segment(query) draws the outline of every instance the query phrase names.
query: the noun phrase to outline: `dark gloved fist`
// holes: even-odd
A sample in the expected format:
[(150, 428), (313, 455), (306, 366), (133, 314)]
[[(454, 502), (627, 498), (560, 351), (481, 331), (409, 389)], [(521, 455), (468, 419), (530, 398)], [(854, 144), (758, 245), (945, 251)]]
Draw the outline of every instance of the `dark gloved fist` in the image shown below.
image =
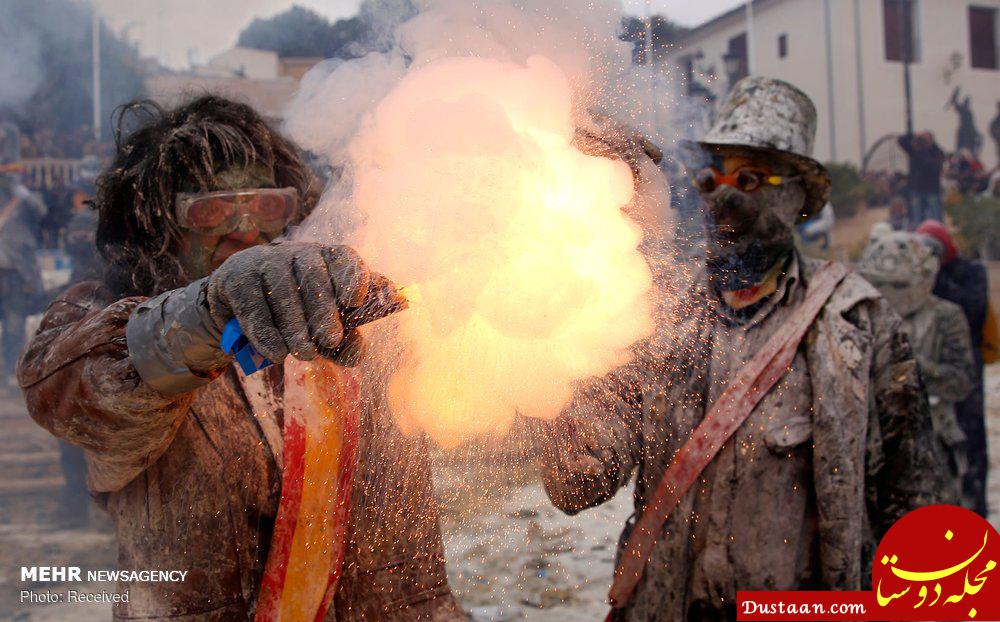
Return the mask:
[(233, 317), (238, 320), (247, 338), (258, 352), (274, 362), (280, 362), (289, 354), (303, 360), (311, 360), (320, 355), (347, 363), (355, 362), (362, 345), (356, 329), (345, 329), (342, 319), (342, 310), (360, 306), (367, 296), (372, 276), (354, 249), (344, 246), (330, 247), (315, 243), (282, 241), (243, 250), (230, 257), (208, 277), (207, 296), (210, 313), (219, 330)]

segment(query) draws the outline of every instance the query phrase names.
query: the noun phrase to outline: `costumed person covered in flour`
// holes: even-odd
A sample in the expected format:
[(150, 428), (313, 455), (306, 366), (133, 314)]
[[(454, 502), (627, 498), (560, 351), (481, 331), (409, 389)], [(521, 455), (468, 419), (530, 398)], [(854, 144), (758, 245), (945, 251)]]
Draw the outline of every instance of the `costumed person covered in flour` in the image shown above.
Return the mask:
[(968, 459), (968, 471), (964, 479), (963, 491), (968, 507), (986, 518), (988, 514), (987, 489), (990, 452), (988, 446), (984, 397), (984, 364), (996, 362), (995, 355), (985, 337), (989, 333), (991, 321), (995, 332), (995, 317), (991, 318), (989, 297), (990, 287), (986, 266), (978, 259), (961, 256), (951, 235), (943, 223), (925, 220), (916, 230), (939, 251), (940, 266), (932, 293), (936, 297), (955, 304), (962, 310), (969, 327), (973, 358), (972, 389), (964, 399), (955, 404), (955, 415), (965, 436), (965, 446)]
[(904, 232), (888, 232), (873, 236), (865, 250), (860, 269), (867, 280), (877, 287), (903, 320), (902, 326), (912, 345), (929, 398), (934, 431), (948, 460), (947, 475), (944, 479), (944, 502), (958, 504), (963, 503), (963, 479), (968, 469), (966, 437), (956, 415), (956, 403), (961, 402), (973, 390), (974, 362), (969, 327), (961, 308), (957, 305), (931, 294), (940, 266), (935, 248), (920, 234)]
[(677, 284), (651, 338), (637, 346), (633, 362), (580, 387), (567, 410), (553, 422), (532, 423), (541, 439), (540, 456), (546, 490), (557, 507), (572, 514), (608, 500), (635, 475), (635, 518), (625, 527), (612, 593), (613, 619), (651, 621), (734, 619), (737, 590), (861, 589), (870, 582), (871, 557), (878, 539), (893, 522), (911, 509), (938, 501), (940, 455), (935, 450), (929, 411), (914, 358), (896, 315), (874, 287), (841, 265), (805, 259), (793, 247), (794, 224), (815, 215), (826, 202), (830, 185), (825, 169), (810, 157), (816, 123), (815, 107), (804, 93), (783, 81), (751, 76), (736, 85), (704, 142), (688, 146), (689, 171), (703, 201), (707, 251), (704, 268), (691, 282)]
[[(448, 588), (425, 441), (401, 434), (377, 391), (346, 366), (363, 358), (360, 335), (347, 319), (378, 296), (395, 296), (389, 280), (368, 271), (352, 249), (276, 239), (310, 212), (316, 201), (315, 183), (295, 146), (271, 128), (252, 107), (207, 95), (168, 112), (146, 103), (125, 108), (144, 124), (120, 142), (115, 160), (97, 181), (98, 246), (107, 264), (105, 279), (75, 284), (51, 305), (21, 361), (18, 376), (33, 418), (56, 436), (85, 449), (90, 490), (116, 521), (120, 570), (185, 570), (184, 582), (128, 583), (129, 602), (115, 604), (115, 619), (172, 620), (453, 620), (465, 618)], [(235, 317), (252, 346), (275, 365), (246, 376), (220, 348), (220, 336)]]

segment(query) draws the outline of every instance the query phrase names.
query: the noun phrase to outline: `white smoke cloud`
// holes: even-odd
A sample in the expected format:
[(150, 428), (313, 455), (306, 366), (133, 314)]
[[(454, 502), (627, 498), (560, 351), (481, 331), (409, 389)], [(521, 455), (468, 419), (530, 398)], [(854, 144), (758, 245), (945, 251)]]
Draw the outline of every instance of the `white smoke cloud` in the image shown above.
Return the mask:
[(298, 96), (287, 111), (285, 128), (303, 148), (327, 157), (335, 164), (342, 164), (350, 141), (362, 120), (406, 73), (405, 61), (400, 55), (373, 53), (351, 62), (338, 59), (326, 60), (303, 77)]
[(41, 57), (42, 47), (37, 35), (37, 30), (24, 23), (17, 2), (2, 2), (0, 6), (0, 39), (3, 43), (3, 52), (0, 56), (0, 106), (19, 106), (25, 103), (34, 93), (40, 85), (44, 75)]
[[(517, 413), (543, 418), (557, 415), (578, 379), (604, 373), (627, 358), (627, 347), (650, 332), (650, 271), (638, 250), (642, 233), (622, 212), (628, 204), (635, 208), (633, 176), (624, 162), (585, 155), (572, 144), (576, 127), (594, 127), (589, 111), (598, 108), (631, 122), (643, 116), (636, 99), (629, 44), (617, 40), (621, 9), (615, 2), (430, 0), (415, 17), (396, 27), (393, 48), (352, 61), (331, 63), (314, 70), (286, 115), (288, 131), (299, 143), (345, 169), (339, 185), (329, 190), (302, 231), (323, 242), (345, 241), (355, 246), (373, 267), (419, 294), (397, 320), (405, 354), (388, 390), (403, 429), (427, 431), (442, 444), (453, 445), (477, 433), (506, 428)], [(646, 213), (666, 209), (663, 193), (646, 202)], [(663, 191), (651, 164), (645, 186)], [(346, 216), (354, 229), (346, 235), (341, 224)]]

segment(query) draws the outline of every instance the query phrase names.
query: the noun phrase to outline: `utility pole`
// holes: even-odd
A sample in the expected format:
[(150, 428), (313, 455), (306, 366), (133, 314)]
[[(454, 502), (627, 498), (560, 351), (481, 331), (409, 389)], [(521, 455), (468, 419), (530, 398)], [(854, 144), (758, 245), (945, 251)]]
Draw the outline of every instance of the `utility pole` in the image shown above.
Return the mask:
[(161, 64), (167, 64), (165, 59), (164, 52), (163, 30), (164, 18), (164, 2), (160, 2), (157, 9), (156, 33), (157, 49), (157, 58)]
[(859, 137), (859, 147), (860, 153), (859, 162), (863, 162), (867, 151), (866, 124), (864, 94), (863, 59), (862, 46), (860, 7), (860, 0), (854, 0), (854, 20), (856, 67), (857, 95), (858, 123)]
[[(910, 26), (912, 22), (909, 0), (902, 0), (899, 6), (901, 42), (901, 52), (903, 67), (905, 112), (906, 135), (912, 137), (913, 131), (912, 100), (910, 74), (911, 48), (911, 40), (912, 34)], [(909, 205), (913, 206), (915, 199), (915, 192), (912, 188), (912, 184), (908, 184), (909, 188)]]
[(95, 140), (99, 142), (102, 136), (101, 119), (101, 85), (100, 62), (100, 19), (97, 10), (96, 3), (92, 3), (92, 92), (93, 114), (93, 130)]
[(649, 126), (647, 132), (650, 137), (655, 136), (655, 112), (656, 108), (655, 91), (655, 71), (653, 53), (653, 15), (652, 0), (646, 0), (646, 13), (645, 54), (648, 71), (649, 87), (649, 113), (648, 118)]
[(755, 67), (754, 22), (752, 4), (754, 0), (746, 0), (745, 6), (746, 14), (747, 42), (747, 75), (753, 75), (753, 71)]
[(901, 40), (902, 38), (901, 52), (903, 67), (906, 134), (913, 135), (912, 95), (911, 91), (910, 68), (910, 63), (912, 59), (912, 31), (911, 27), (912, 21), (912, 5), (909, 0), (903, 0), (899, 6), (900, 26)]
[(826, 56), (828, 123), (830, 151), (830, 161), (837, 161), (836, 137), (835, 104), (833, 66), (832, 32), (830, 0), (824, 0), (824, 16)]

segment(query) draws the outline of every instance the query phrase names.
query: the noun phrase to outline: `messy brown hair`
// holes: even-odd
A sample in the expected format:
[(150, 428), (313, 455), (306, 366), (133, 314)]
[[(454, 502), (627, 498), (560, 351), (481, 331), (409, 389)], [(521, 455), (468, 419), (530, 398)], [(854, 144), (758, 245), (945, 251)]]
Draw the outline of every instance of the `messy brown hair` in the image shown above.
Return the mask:
[[(307, 215), (315, 204), (318, 194), (315, 179), (296, 146), (277, 131), (249, 105), (207, 94), (168, 111), (147, 99), (126, 104), (116, 111), (116, 155), (111, 166), (98, 177), (94, 204), (100, 215), (95, 243), (106, 262), (105, 283), (117, 296), (152, 295), (186, 285), (189, 281), (177, 256), (182, 234), (174, 213), (175, 196), (177, 192), (211, 188), (216, 175), (229, 168), (259, 165), (273, 171), (276, 187), (296, 187), (303, 204), (301, 216)], [(123, 128), (130, 124), (138, 127), (127, 134)]]

